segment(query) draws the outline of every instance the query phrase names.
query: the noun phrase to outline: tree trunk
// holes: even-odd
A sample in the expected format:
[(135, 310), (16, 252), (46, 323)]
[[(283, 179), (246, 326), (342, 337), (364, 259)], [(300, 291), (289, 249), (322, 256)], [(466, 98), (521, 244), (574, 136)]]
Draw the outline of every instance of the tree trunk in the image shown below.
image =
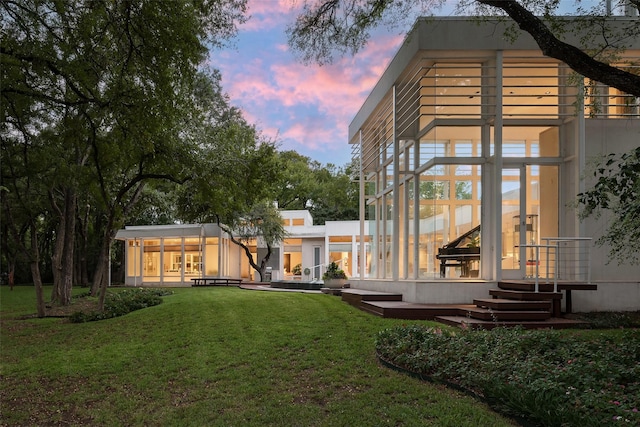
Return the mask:
[(264, 281), (264, 277), (267, 264), (272, 254), (272, 248), (270, 244), (267, 244), (267, 253), (265, 257), (261, 260), (259, 265), (254, 261), (249, 247), (240, 240), (236, 239), (230, 229), (222, 224), (218, 217), (217, 225), (225, 232), (229, 235), (231, 241), (235, 244), (243, 248), (248, 259), (249, 263), (260, 276), (260, 282)]
[[(38, 238), (37, 234), (38, 228), (34, 217), (30, 217), (27, 223), (29, 226), (24, 229), (25, 233), (21, 233), (18, 229), (7, 203), (3, 203), (5, 210), (5, 215), (7, 227), (16, 243), (16, 247), (25, 254), (25, 256), (29, 259), (31, 271), (36, 293), (36, 305), (38, 318), (46, 316), (42, 282), (39, 266), (40, 259), (39, 254)], [(27, 247), (25, 235), (27, 228), (29, 232), (30, 247)]]
[(87, 205), (84, 217), (78, 219), (79, 226), (78, 228), (79, 238), (77, 254), (78, 256), (76, 274), (76, 278), (78, 279), (81, 286), (88, 286), (89, 282), (88, 269), (87, 262), (88, 244), (89, 222), (90, 206)]
[(9, 262), (8, 283), (11, 291), (13, 291), (15, 278), (15, 260), (12, 258)]
[(31, 269), (32, 277), (34, 284), (36, 295), (36, 300), (37, 314), (40, 319), (46, 316), (44, 297), (43, 286), (40, 274), (38, 262), (32, 260), (30, 264)]
[(36, 302), (37, 314), (39, 318), (45, 317), (46, 314), (42, 282), (39, 267), (39, 256), (38, 241), (35, 223), (33, 221), (30, 226), (31, 236), (30, 266), (36, 294)]
[(104, 303), (109, 282), (109, 274), (110, 248), (115, 236), (116, 232), (113, 228), (113, 218), (109, 218), (106, 225), (103, 237), (103, 241), (98, 258), (92, 286), (92, 295), (99, 295), (99, 304), (98, 309), (102, 311), (104, 308)]
[(59, 233), (56, 237), (56, 252), (52, 258), (55, 262), (54, 269), (54, 286), (52, 292), (52, 302), (62, 305), (69, 305), (71, 302), (71, 296), (74, 278), (74, 256), (76, 229), (76, 211), (77, 199), (75, 189), (67, 187), (64, 192), (65, 193), (64, 202), (64, 212), (61, 212), (60, 219)]
[(261, 260), (259, 270), (258, 268), (258, 272), (260, 275), (260, 280), (264, 282), (264, 275), (267, 265), (272, 253), (272, 249), (270, 245), (268, 243), (267, 246), (267, 255)]
[(50, 297), (51, 301), (57, 301), (59, 292), (59, 290), (62, 286), (63, 279), (62, 268), (63, 263), (62, 259), (62, 255), (64, 251), (64, 240), (66, 228), (64, 222), (64, 215), (54, 205), (54, 210), (58, 211), (58, 216), (59, 220), (56, 228), (54, 249), (51, 257), (53, 280), (53, 285)]

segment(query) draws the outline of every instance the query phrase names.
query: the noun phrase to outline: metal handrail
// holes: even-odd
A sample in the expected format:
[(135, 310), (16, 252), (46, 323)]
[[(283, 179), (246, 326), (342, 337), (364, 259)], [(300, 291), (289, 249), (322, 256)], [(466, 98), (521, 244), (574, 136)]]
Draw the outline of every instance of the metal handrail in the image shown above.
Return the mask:
[[(549, 249), (556, 249), (556, 255), (554, 265), (554, 293), (557, 293), (557, 270), (558, 266), (557, 259), (557, 250), (558, 246), (556, 245), (525, 244), (521, 245), (518, 245), (515, 247), (535, 248), (536, 255), (534, 260), (535, 264), (536, 271), (535, 276), (535, 293), (539, 292), (539, 275), (540, 255), (539, 257), (540, 248), (547, 248), (547, 260), (549, 259)], [(548, 284), (548, 263), (547, 261), (547, 282)]]
[[(539, 292), (539, 279), (540, 257), (540, 249), (542, 248), (546, 249), (546, 283), (549, 283), (550, 250), (555, 250), (555, 255), (553, 265), (554, 270), (553, 274), (554, 278), (554, 285), (553, 292), (558, 293), (558, 269), (560, 258), (560, 243), (565, 242), (582, 242), (591, 241), (593, 238), (581, 237), (545, 237), (541, 239), (547, 243), (545, 244), (530, 244), (516, 245), (516, 247), (535, 248), (535, 259), (533, 260), (535, 263), (535, 292)], [(591, 284), (591, 273), (590, 268), (587, 268), (587, 282)], [(590, 266), (590, 250), (587, 253), (587, 266)]]
[[(548, 245), (551, 242), (555, 242), (557, 247), (556, 252), (556, 264), (560, 256), (560, 243), (565, 242), (585, 242), (593, 240), (589, 237), (544, 237), (540, 240), (546, 241)], [(587, 256), (586, 265), (589, 266), (591, 265), (590, 258), (591, 255), (590, 250), (590, 246), (587, 246)], [(591, 283), (591, 272), (590, 268), (587, 268), (587, 283)], [(548, 275), (548, 262), (547, 264), (547, 277)]]

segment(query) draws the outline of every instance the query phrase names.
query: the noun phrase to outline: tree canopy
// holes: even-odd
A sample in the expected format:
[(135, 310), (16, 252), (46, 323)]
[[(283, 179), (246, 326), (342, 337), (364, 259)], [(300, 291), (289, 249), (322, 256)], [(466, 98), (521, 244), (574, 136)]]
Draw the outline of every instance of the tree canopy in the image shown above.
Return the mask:
[(357, 220), (359, 211), (358, 184), (351, 179), (355, 167), (352, 163), (342, 167), (329, 163), (325, 165), (292, 151), (284, 151), (279, 154), (279, 160), (282, 165), (281, 183), (279, 182), (274, 193), (279, 209), (302, 209), (309, 210), (316, 224), (323, 224), (329, 220)]
[[(245, 19), (245, 0), (208, 1), (196, 0), (188, 2), (154, 1), (133, 2), (100, 0), (72, 1), (36, 0), (9, 0), (1, 3), (2, 26), (0, 36), (2, 177), (2, 201), (12, 232), (7, 233), (34, 263), (39, 263), (39, 238), (51, 239), (54, 288), (53, 300), (63, 304), (69, 303), (74, 276), (77, 241), (78, 218), (86, 205), (100, 231), (95, 234), (101, 243), (94, 278), (94, 288), (106, 286), (109, 247), (126, 214), (139, 199), (147, 183), (154, 179), (185, 183), (198, 161), (199, 131), (214, 114), (202, 100), (207, 96), (202, 90), (216, 91), (215, 74), (203, 69), (202, 64), (210, 47), (221, 45), (235, 33), (236, 25)], [(32, 268), (33, 281), (38, 285), (40, 273)]]
[(613, 154), (606, 155), (593, 169), (592, 176), (595, 180), (594, 185), (588, 190), (577, 195), (581, 219), (591, 217), (598, 218), (606, 212), (613, 213), (610, 217), (608, 226), (604, 233), (596, 242), (601, 245), (607, 244), (610, 249), (609, 260), (615, 260), (620, 264), (640, 264), (640, 147), (618, 156)]
[[(614, 62), (620, 57), (615, 54), (622, 51), (640, 36), (640, 26), (637, 19), (612, 21), (607, 19), (608, 12), (604, 1), (590, 9), (579, 6), (573, 12), (579, 16), (571, 17), (572, 25), (566, 25), (567, 21), (560, 15), (562, 3), (558, 0), (458, 0), (457, 13), (481, 17), (508, 18), (521, 29), (532, 36), (544, 54), (564, 62), (576, 72), (588, 78), (636, 96), (640, 96), (640, 76), (627, 68), (628, 64)], [(288, 29), (289, 43), (301, 55), (303, 60), (323, 63), (331, 61), (335, 54), (355, 53), (367, 43), (372, 29), (379, 25), (406, 26), (420, 16), (430, 16), (445, 4), (445, 0), (418, 0), (409, 2), (384, 0), (319, 0), (314, 2), (306, 1), (302, 12)], [(579, 40), (589, 46), (588, 50), (566, 42), (566, 35), (579, 35)], [(625, 0), (624, 5), (637, 11), (640, 7), (640, 0)]]

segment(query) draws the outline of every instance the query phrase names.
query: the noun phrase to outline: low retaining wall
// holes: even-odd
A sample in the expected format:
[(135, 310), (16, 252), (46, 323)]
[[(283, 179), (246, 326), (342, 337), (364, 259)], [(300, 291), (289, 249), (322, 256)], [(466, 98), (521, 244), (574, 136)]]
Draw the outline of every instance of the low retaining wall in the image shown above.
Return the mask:
[(621, 282), (596, 282), (598, 289), (595, 291), (573, 291), (572, 295), (573, 305), (573, 311), (578, 312), (607, 311), (640, 311), (640, 282)]

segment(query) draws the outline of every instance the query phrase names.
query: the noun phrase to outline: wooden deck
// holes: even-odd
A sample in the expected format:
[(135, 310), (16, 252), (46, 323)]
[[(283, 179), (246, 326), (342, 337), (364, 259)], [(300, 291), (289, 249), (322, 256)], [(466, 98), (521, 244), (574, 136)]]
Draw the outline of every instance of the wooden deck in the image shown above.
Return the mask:
[(436, 304), (431, 305), (406, 302), (402, 301), (363, 301), (359, 308), (365, 311), (380, 317), (417, 320), (434, 320), (437, 316), (452, 315), (457, 315), (462, 310), (468, 307), (474, 307), (470, 305)]
[(221, 277), (202, 277), (198, 278), (192, 278), (192, 287), (199, 286), (219, 286), (223, 285), (228, 286), (232, 285), (233, 286), (240, 286), (242, 283), (242, 279), (231, 278)]
[[(567, 313), (572, 313), (572, 291), (588, 290), (597, 290), (597, 285), (590, 283), (570, 281), (564, 281), (560, 280), (557, 284), (557, 291), (561, 292), (564, 291), (565, 303), (565, 308)], [(515, 290), (532, 292), (535, 291), (535, 282), (530, 280), (512, 280), (508, 281), (502, 281), (498, 283), (499, 288), (509, 290)], [(554, 283), (538, 283), (538, 290), (541, 292), (553, 292), (554, 288)], [(553, 310), (559, 312), (559, 301), (557, 307)]]
[[(426, 304), (406, 302), (402, 300), (402, 294), (355, 289), (342, 289), (341, 296), (342, 300), (369, 313), (380, 317), (419, 320), (435, 320), (446, 324), (469, 328), (482, 328), (489, 329), (499, 326), (521, 326), (528, 329), (549, 328), (569, 328), (583, 325), (584, 322), (563, 318), (561, 311), (562, 292), (551, 292), (554, 288), (540, 287), (540, 292), (533, 292), (534, 283), (522, 281), (516, 282), (499, 282), (499, 289), (489, 290), (489, 298), (474, 299), (473, 304)], [(595, 290), (597, 285), (582, 283), (564, 283), (557, 288), (570, 295), (571, 290)]]
[(341, 293), (342, 301), (346, 302), (352, 305), (360, 308), (362, 301), (402, 301), (403, 294), (372, 291), (359, 289), (350, 289), (343, 289)]

